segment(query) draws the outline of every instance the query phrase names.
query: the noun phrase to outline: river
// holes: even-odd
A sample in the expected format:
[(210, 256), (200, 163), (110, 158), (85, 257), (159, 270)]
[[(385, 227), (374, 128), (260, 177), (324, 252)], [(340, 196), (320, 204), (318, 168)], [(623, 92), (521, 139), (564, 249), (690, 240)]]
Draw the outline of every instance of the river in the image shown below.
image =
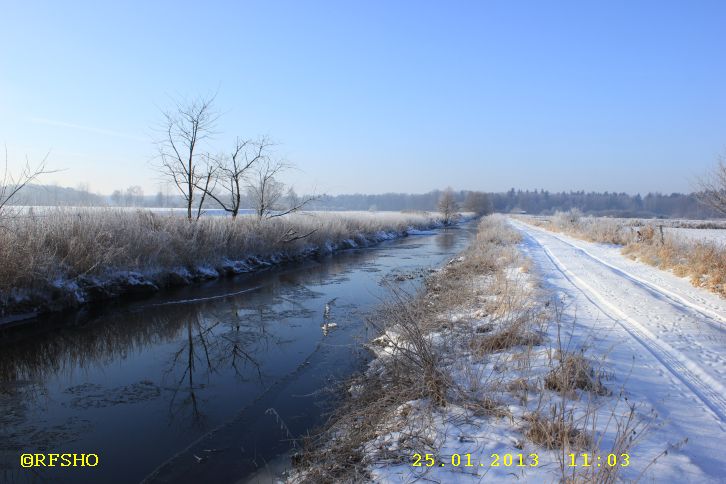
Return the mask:
[[(320, 425), (340, 394), (340, 382), (363, 367), (370, 356), (362, 344), (376, 334), (368, 319), (389, 293), (391, 283), (415, 292), (427, 270), (441, 265), (467, 246), (475, 231), (474, 222), (456, 227), (386, 242), (371, 248), (350, 250), (323, 258), (156, 294), (145, 299), (119, 301), (50, 317), (0, 331), (0, 482), (102, 482), (106, 483), (151, 482), (242, 482), (268, 478), (288, 466), (298, 438)], [(98, 464), (92, 467), (20, 467), (21, 453), (82, 453), (98, 455)]]

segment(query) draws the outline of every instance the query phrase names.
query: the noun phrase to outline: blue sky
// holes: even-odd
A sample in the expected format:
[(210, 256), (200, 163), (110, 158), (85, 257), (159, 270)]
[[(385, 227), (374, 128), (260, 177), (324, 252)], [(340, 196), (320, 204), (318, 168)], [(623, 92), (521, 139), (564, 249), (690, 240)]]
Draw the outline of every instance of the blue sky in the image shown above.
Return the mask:
[(108, 193), (137, 183), (153, 194), (160, 184), (151, 162), (160, 109), (170, 105), (172, 98), (217, 92), (216, 104), (222, 115), (212, 150), (227, 150), (236, 136), (268, 135), (278, 142), (277, 152), (301, 168), (287, 177), (303, 191), (313, 186), (323, 192), (421, 192), (450, 185), (456, 188), (498, 191), (512, 187), (647, 192), (689, 191), (693, 178), (711, 166), (726, 146), (726, 2), (685, 1), (531, 2), (389, 2), (3, 2), (0, 35), (0, 141), (8, 146), (11, 164), (49, 152), (51, 166), (65, 170), (43, 180), (69, 186), (88, 182), (93, 191)]

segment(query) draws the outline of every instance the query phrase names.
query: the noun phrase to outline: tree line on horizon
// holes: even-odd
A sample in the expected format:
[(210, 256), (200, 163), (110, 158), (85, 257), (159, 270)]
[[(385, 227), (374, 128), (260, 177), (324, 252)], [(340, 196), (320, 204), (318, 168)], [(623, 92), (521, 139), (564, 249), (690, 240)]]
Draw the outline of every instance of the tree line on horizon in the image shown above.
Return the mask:
[[(490, 211), (503, 213), (524, 212), (531, 214), (547, 215), (576, 208), (587, 214), (626, 217), (663, 217), (704, 219), (718, 217), (719, 213), (699, 202), (697, 194), (673, 193), (669, 194), (649, 193), (645, 195), (610, 192), (587, 192), (583, 191), (555, 192), (544, 190), (511, 190), (504, 192), (485, 192), (490, 204)], [(63, 206), (87, 206), (185, 208), (184, 201), (181, 197), (159, 191), (152, 195), (146, 195), (138, 185), (122, 190), (117, 190), (108, 196), (88, 192), (81, 186), (74, 188), (45, 185), (30, 184), (13, 200), (12, 205)], [(402, 211), (432, 211), (437, 209), (445, 190), (434, 190), (423, 194), (396, 193), (320, 195), (305, 207), (309, 210)], [(484, 192), (464, 190), (453, 190), (452, 195), (459, 209), (469, 211), (468, 196)], [(252, 206), (252, 201), (242, 194), (240, 206), (247, 208)], [(205, 205), (209, 210), (222, 208), (212, 200)]]

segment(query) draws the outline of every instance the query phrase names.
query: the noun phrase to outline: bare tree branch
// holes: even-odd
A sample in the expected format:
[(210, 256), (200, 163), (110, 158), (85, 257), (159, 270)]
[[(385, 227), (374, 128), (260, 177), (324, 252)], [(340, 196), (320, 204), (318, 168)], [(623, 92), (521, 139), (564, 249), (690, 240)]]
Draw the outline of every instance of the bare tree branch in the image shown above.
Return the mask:
[(195, 181), (194, 186), (201, 191), (201, 196), (197, 210), (196, 219), (198, 220), (202, 214), (202, 210), (206, 197), (213, 192), (216, 185), (216, 180), (215, 176), (216, 168), (207, 155), (205, 164), (206, 168), (205, 174), (199, 177)]
[(303, 209), (307, 204), (319, 199), (318, 195), (312, 195), (301, 198), (297, 196), (292, 186), (288, 191), (287, 199), (288, 201), (287, 208), (278, 210), (274, 213), (270, 214), (268, 218), (280, 217)]
[[(173, 109), (162, 112), (163, 119), (164, 135), (157, 143), (161, 165), (159, 170), (174, 183), (186, 202), (188, 219), (192, 221), (192, 208), (194, 204), (195, 190), (200, 186), (209, 185), (211, 177), (207, 177), (210, 173), (197, 174), (197, 167), (200, 156), (209, 158), (209, 154), (199, 153), (200, 143), (214, 135), (214, 131), (218, 115), (213, 109), (213, 103), (215, 96), (205, 97), (201, 97), (191, 101), (178, 101)], [(200, 214), (205, 196), (203, 195), (197, 210), (197, 219)]]
[(55, 172), (55, 170), (48, 170), (47, 165), (48, 153), (36, 166), (32, 166), (27, 156), (26, 161), (19, 174), (14, 175), (10, 172), (7, 146), (5, 146), (5, 159), (2, 178), (0, 178), (0, 217), (6, 209), (21, 190), (42, 175)]
[(705, 176), (698, 180), (697, 185), (700, 190), (697, 197), (701, 203), (726, 216), (726, 155), (721, 155), (715, 168)]
[(306, 233), (301, 235), (295, 230), (289, 227), (284, 234), (278, 241), (282, 243), (290, 243), (294, 241), (303, 239), (309, 237), (315, 233), (320, 229), (316, 228)]
[(283, 201), (286, 186), (276, 178), (281, 174), (294, 166), (281, 160), (272, 160), (266, 157), (258, 164), (257, 169), (251, 182), (248, 186), (248, 194), (258, 219), (268, 219), (283, 216), (301, 210), (304, 206), (317, 198), (313, 195), (300, 200), (292, 189), (287, 190), (288, 198), (288, 204), (284, 206)]
[(230, 155), (219, 157), (216, 164), (217, 179), (220, 181), (222, 194), (218, 195), (212, 190), (207, 194), (235, 219), (241, 207), (243, 191), (247, 183), (250, 170), (259, 163), (269, 158), (268, 150), (272, 144), (267, 137), (261, 137), (257, 141), (237, 139), (236, 144)]

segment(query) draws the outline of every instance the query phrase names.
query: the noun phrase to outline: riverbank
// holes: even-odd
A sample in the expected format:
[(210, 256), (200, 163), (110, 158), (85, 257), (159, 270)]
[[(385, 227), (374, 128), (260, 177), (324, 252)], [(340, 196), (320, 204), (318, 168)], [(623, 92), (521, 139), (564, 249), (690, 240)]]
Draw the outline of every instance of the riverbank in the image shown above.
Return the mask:
[(235, 219), (223, 217), (205, 217), (190, 223), (184, 218), (145, 211), (97, 210), (72, 210), (55, 209), (41, 214), (6, 219), (0, 235), (0, 318), (6, 322), (77, 307), (87, 304), (127, 295), (150, 294), (166, 287), (190, 285), (196, 282), (256, 271), (275, 265), (357, 247), (365, 247), (422, 230), (443, 226), (439, 214), (425, 213), (312, 212), (264, 220), (244, 215)]
[[(478, 482), (483, 479), (585, 482), (613, 482), (621, 477), (635, 478), (660, 456), (657, 444), (645, 446), (636, 462), (621, 465), (655, 418), (647, 409), (631, 404), (622, 388), (628, 376), (612, 369), (602, 347), (592, 352), (593, 333), (576, 331), (576, 322), (564, 318), (564, 303), (532, 272), (532, 262), (520, 254), (521, 235), (501, 216), (483, 218), (474, 244), (427, 280), (423, 292), (410, 296), (395, 290), (390, 302), (382, 308), (376, 319), (381, 335), (369, 345), (376, 358), (351, 384), (346, 398), (324, 428), (306, 440), (288, 482), (409, 482), (422, 479), (444, 482)], [(583, 453), (591, 461), (601, 458), (612, 461), (606, 466), (582, 465)]]

